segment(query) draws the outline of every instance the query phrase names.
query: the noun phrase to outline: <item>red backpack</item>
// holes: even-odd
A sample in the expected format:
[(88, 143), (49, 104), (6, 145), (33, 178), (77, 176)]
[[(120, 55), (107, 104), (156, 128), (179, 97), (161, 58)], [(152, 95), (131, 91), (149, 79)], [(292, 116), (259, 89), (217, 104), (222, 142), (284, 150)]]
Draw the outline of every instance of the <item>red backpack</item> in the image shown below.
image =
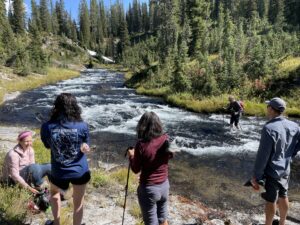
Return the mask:
[(241, 100), (238, 101), (238, 102), (241, 108), (241, 111), (244, 112), (245, 106), (243, 101)]

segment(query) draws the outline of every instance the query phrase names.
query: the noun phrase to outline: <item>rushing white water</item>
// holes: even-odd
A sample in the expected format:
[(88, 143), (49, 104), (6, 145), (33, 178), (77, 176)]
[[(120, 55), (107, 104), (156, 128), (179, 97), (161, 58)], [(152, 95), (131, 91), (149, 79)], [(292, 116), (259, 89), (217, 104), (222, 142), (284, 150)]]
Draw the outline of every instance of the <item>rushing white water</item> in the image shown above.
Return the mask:
[(241, 122), (242, 131), (238, 131), (230, 132), (228, 124), (229, 118), (225, 115), (217, 115), (213, 114), (209, 116), (190, 112), (166, 104), (160, 99), (137, 95), (134, 91), (123, 86), (124, 79), (122, 75), (104, 70), (88, 70), (83, 73), (81, 77), (64, 81), (28, 92), (19, 98), (22, 103), (12, 101), (5, 103), (12, 109), (16, 119), (28, 114), (25, 119), (32, 119), (33, 110), (48, 113), (52, 106), (54, 100), (57, 95), (63, 92), (68, 92), (76, 95), (78, 101), (82, 109), (82, 116), (90, 125), (93, 133), (104, 132), (135, 135), (135, 128), (138, 121), (142, 114), (147, 111), (153, 111), (159, 115), (165, 127), (165, 129), (174, 139), (173, 144), (176, 148), (194, 155), (211, 154), (218, 154), (230, 153), (235, 154), (239, 152), (254, 152), (258, 149), (259, 130), (265, 121), (258, 119), (254, 117), (250, 118), (242, 117)]

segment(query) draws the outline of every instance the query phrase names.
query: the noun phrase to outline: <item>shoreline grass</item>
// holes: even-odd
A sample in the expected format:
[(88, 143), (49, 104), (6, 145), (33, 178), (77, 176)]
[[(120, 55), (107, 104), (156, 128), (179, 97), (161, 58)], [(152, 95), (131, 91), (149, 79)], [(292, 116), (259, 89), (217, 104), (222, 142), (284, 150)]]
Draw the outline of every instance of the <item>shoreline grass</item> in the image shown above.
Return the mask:
[[(136, 89), (136, 93), (149, 96), (162, 97), (168, 103), (174, 106), (186, 109), (186, 110), (194, 112), (207, 114), (212, 113), (216, 113), (218, 114), (227, 112), (223, 109), (228, 105), (228, 95), (213, 96), (202, 99), (198, 99), (194, 98), (191, 94), (187, 93), (183, 93), (177, 94), (171, 93), (168, 88), (165, 87), (156, 89), (151, 89), (141, 86)], [(266, 115), (266, 107), (265, 103), (263, 103), (256, 99), (250, 99), (248, 100), (244, 100), (245, 108), (244, 115), (248, 116), (265, 117)], [(293, 106), (287, 108), (284, 114), (286, 116), (296, 118), (300, 118), (300, 108), (296, 107), (292, 105)], [(282, 97), (288, 103), (292, 101), (290, 98)]]
[(3, 103), (5, 94), (12, 93), (12, 92), (29, 90), (42, 86), (50, 84), (53, 84), (59, 81), (69, 79), (80, 76), (80, 71), (71, 70), (69, 69), (51, 67), (47, 69), (47, 75), (33, 74), (31, 74), (25, 77), (18, 76), (14, 74), (13, 73), (11, 69), (7, 68), (1, 68), (0, 72), (1, 71), (4, 71), (5, 74), (9, 74), (7, 79), (1, 79), (0, 86), (0, 104), (2, 104)]

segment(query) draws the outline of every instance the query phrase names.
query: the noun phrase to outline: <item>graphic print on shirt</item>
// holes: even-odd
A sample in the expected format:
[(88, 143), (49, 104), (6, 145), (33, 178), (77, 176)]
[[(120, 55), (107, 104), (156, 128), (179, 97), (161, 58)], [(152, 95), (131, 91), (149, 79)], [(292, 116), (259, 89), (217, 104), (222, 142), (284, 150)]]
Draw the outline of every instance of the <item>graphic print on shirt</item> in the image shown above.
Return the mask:
[(51, 132), (51, 138), (52, 146), (53, 146), (55, 150), (54, 155), (55, 161), (60, 163), (63, 164), (67, 164), (71, 162), (77, 157), (78, 151), (78, 133), (77, 129), (52, 129)]

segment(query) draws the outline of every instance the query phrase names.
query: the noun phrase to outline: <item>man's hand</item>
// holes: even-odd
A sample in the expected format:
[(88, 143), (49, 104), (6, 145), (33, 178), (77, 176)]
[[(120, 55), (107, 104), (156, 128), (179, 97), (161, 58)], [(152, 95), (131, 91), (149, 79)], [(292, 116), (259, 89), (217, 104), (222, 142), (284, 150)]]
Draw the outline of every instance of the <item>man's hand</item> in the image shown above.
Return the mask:
[(259, 191), (260, 188), (258, 183), (257, 182), (255, 177), (254, 176), (251, 180), (251, 183), (254, 190)]
[(90, 152), (90, 148), (88, 144), (84, 143), (81, 145), (80, 151), (81, 149), (81, 152), (86, 153)]

